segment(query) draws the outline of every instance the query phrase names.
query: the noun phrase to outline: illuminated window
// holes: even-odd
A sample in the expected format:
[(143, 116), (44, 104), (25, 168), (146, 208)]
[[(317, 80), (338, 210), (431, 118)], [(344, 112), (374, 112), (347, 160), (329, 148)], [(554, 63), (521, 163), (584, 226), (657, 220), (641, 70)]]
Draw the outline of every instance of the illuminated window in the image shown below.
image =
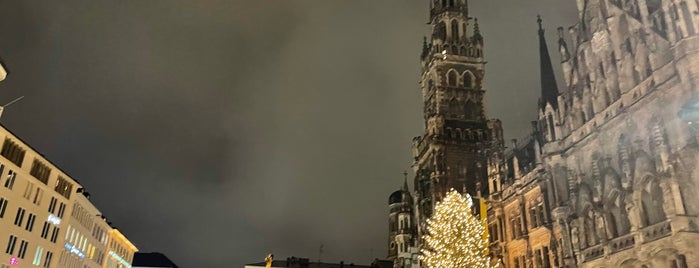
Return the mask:
[(14, 171), (10, 170), (9, 169), (7, 179), (5, 182), (4, 186), (9, 189), (12, 190), (15, 182), (16, 174)]
[(71, 194), (73, 185), (65, 179), (63, 177), (59, 176), (54, 189), (56, 192), (69, 199)]
[(41, 264), (41, 260), (43, 252), (43, 248), (40, 246), (38, 246), (36, 250), (34, 258), (32, 263), (34, 266), (38, 266)]

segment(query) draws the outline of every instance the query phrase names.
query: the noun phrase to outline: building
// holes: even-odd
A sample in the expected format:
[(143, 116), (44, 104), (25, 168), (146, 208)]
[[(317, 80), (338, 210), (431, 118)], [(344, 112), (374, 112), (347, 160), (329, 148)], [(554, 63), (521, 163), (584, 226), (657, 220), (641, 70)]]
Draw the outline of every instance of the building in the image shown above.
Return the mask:
[(699, 182), (696, 163), (697, 147), (696, 133), (689, 125), (695, 122), (682, 120), (680, 111), (696, 95), (699, 83), (699, 45), (697, 33), (699, 5), (696, 1), (619, 0), (604, 0), (587, 3), (579, 2), (579, 22), (568, 30), (571, 43), (567, 43), (563, 29), (559, 29), (559, 48), (566, 86), (555, 98), (543, 99), (539, 115), (539, 123), (544, 142), (541, 150), (544, 168), (551, 174), (547, 197), (557, 244), (551, 253), (557, 256), (562, 267), (593, 267), (608, 266), (631, 267), (678, 267), (697, 266), (699, 257), (692, 249), (694, 241), (699, 241), (697, 186)]
[[(512, 140), (511, 146), (506, 149), (502, 147), (500, 152), (496, 154), (500, 158), (493, 158), (489, 166), (489, 171), (488, 226), (492, 255), (500, 259), (506, 267), (561, 267), (560, 260), (555, 253), (558, 249), (550, 212), (553, 189), (550, 170), (545, 168), (542, 155), (543, 136), (541, 126), (547, 129), (542, 119), (541, 123), (533, 121), (530, 135), (520, 140)], [(540, 109), (551, 104), (559, 94), (540, 16), (537, 21), (539, 26), (538, 32), (539, 38), (541, 77), (541, 94)]]
[(103, 267), (106, 253), (108, 237), (108, 232), (111, 228), (104, 218), (101, 217), (101, 213), (89, 200), (89, 193), (80, 187), (76, 192), (74, 202), (72, 206), (71, 216), (66, 223), (67, 228), (66, 230), (64, 247), (61, 253), (58, 261), (60, 267)]
[(106, 257), (105, 268), (131, 268), (131, 264), (133, 260), (134, 255), (138, 250), (117, 228), (111, 228), (108, 233), (109, 241), (107, 246), (105, 258)]
[(395, 267), (419, 267), (418, 257), (422, 237), (426, 232), (426, 221), (431, 215), (435, 205), (452, 188), (479, 198), (488, 193), (488, 161), (502, 144), (502, 132), (500, 120), (488, 118), (484, 106), (485, 89), (483, 85), (485, 72), (484, 41), (477, 20), (469, 17), (467, 0), (431, 0), (429, 14), (432, 31), (429, 40), (425, 38), (421, 56), (422, 75), (420, 81), (424, 103), (425, 133), (413, 139), (414, 173), (414, 193), (410, 193), (406, 182), (402, 189), (393, 193), (389, 198), (390, 213), (389, 218), (388, 259), (393, 260)]
[(0, 230), (3, 230), (0, 244), (4, 245), (4, 251), (0, 252), (0, 267), (35, 265), (42, 267), (57, 267), (57, 257), (64, 247), (63, 235), (65, 234), (64, 220), (71, 212), (73, 199), (72, 191), (76, 188), (77, 182), (71, 178), (14, 135), (0, 126), (0, 137), (3, 141), (0, 158)]
[(178, 266), (171, 261), (168, 257), (161, 253), (155, 252), (147, 253), (143, 253), (139, 252), (134, 254), (133, 261), (133, 268), (154, 268), (158, 267), (169, 268), (178, 268)]
[[(69, 268), (76, 267), (108, 267), (104, 261), (108, 257), (107, 242), (114, 239), (126, 245), (127, 253), (136, 249), (123, 235), (113, 238), (108, 235), (115, 232), (99, 211), (89, 200), (89, 195), (80, 184), (34, 149), (4, 127), (0, 125), (0, 140), (2, 144), (0, 151), (0, 231), (0, 244), (4, 250), (0, 251), (0, 268), (21, 267)], [(0, 63), (0, 79), (4, 79), (4, 64)], [(123, 267), (130, 267), (130, 263), (124, 263)]]
[[(417, 219), (417, 236), (421, 234), (423, 220), (446, 187), (460, 189), (457, 182), (463, 165), (467, 166), (463, 184), (466, 191), (483, 194), (487, 198), (489, 231), (493, 256), (500, 257), (505, 267), (698, 267), (699, 254), (692, 250), (699, 238), (699, 127), (699, 22), (699, 2), (680, 0), (578, 0), (578, 23), (566, 30), (558, 28), (558, 45), (565, 84), (557, 87), (541, 19), (538, 28), (541, 62), (541, 96), (530, 136), (514, 141), (508, 149), (502, 141), (502, 130), (496, 120), (476, 120), (487, 135), (481, 142), (469, 143), (454, 138), (474, 136), (474, 130), (454, 127), (463, 121), (452, 117), (459, 106), (460, 81), (470, 81), (449, 68), (461, 66), (480, 66), (454, 54), (460, 47), (453, 34), (463, 27), (459, 18), (466, 17), (467, 6), (461, 1), (432, 1), (431, 15), (434, 31), (431, 43), (424, 46), (422, 55), (426, 134), (414, 139), (416, 162), (415, 190), (408, 199), (402, 190), (391, 195), (390, 202), (389, 230), (392, 223), (401, 216), (392, 212), (414, 201), (413, 217)], [(477, 157), (461, 158), (458, 153), (467, 154), (475, 149), (486, 152)], [(389, 242), (400, 242), (398, 233), (389, 231)], [(482, 37), (471, 38), (478, 49), (482, 49)], [(412, 235), (416, 247), (420, 248), (420, 239)], [(398, 259), (397, 254), (389, 249), (389, 256)], [(486, 177), (482, 177), (481, 167), (485, 167)], [(432, 72), (437, 79), (426, 79)], [(402, 262), (394, 262), (395, 266), (402, 267)]]
[[(285, 260), (273, 260), (271, 267), (274, 268), (373, 268), (372, 266), (360, 265), (356, 265), (353, 263), (347, 264), (343, 262), (338, 263), (334, 263), (312, 262), (307, 258), (290, 257)], [(245, 268), (266, 268), (266, 262), (260, 262), (258, 263), (246, 264)], [(379, 264), (379, 261), (374, 262)]]

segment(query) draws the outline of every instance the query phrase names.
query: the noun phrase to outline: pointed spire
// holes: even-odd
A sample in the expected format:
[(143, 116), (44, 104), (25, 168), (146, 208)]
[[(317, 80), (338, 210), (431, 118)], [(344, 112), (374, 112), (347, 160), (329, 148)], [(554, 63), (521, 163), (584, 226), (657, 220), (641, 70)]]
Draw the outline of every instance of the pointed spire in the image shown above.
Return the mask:
[(558, 107), (557, 97), (559, 95), (555, 77), (545, 37), (545, 33), (542, 24), (542, 20), (540, 15), (538, 15), (537, 20), (539, 28), (538, 30), (540, 53), (540, 66), (541, 92), (542, 92), (540, 104), (540, 108), (544, 109), (547, 104), (551, 104), (554, 108)]
[(483, 38), (480, 31), (479, 26), (478, 19), (476, 18), (474, 18), (474, 32), (473, 37), (472, 37), (474, 41), (482, 44)]

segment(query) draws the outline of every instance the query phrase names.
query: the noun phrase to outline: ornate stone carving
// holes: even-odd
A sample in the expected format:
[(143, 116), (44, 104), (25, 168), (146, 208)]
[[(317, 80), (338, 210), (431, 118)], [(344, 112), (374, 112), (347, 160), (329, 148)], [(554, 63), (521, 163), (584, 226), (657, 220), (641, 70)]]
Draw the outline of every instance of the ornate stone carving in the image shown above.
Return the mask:
[(628, 215), (630, 226), (631, 224), (631, 230), (632, 232), (638, 230), (641, 226), (641, 220), (638, 208), (636, 204), (638, 203), (634, 200), (634, 199), (631, 194), (627, 194), (624, 201), (625, 205), (626, 213)]

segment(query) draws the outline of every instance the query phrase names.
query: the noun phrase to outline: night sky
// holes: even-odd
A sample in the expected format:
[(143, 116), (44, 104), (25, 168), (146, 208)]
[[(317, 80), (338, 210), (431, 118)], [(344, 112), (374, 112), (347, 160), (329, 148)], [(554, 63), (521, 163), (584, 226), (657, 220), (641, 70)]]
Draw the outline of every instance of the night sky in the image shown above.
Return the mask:
[[(244, 263), (261, 262), (268, 252), (282, 259), (292, 255), (318, 260), (320, 244), (325, 245), (321, 260), (363, 264), (386, 255), (388, 194), (402, 186), (402, 172), (411, 168), (411, 138), (422, 133), (421, 97), (418, 85), (422, 37), (429, 34), (427, 1), (369, 0), (258, 0), (200, 1), (183, 0), (75, 1), (0, 1), (0, 54), (11, 72), (6, 81), (0, 83), (0, 104), (25, 95), (24, 99), (6, 109), (0, 122), (84, 185), (98, 208), (143, 252), (162, 251), (182, 267), (241, 267)], [(478, 17), (485, 40), (487, 107), (488, 116), (502, 118), (507, 139), (526, 135), (535, 116), (540, 87), (536, 14), (542, 14), (555, 68), (560, 58), (556, 50), (556, 27), (573, 25), (577, 12), (574, 0), (470, 0), (471, 16)]]

